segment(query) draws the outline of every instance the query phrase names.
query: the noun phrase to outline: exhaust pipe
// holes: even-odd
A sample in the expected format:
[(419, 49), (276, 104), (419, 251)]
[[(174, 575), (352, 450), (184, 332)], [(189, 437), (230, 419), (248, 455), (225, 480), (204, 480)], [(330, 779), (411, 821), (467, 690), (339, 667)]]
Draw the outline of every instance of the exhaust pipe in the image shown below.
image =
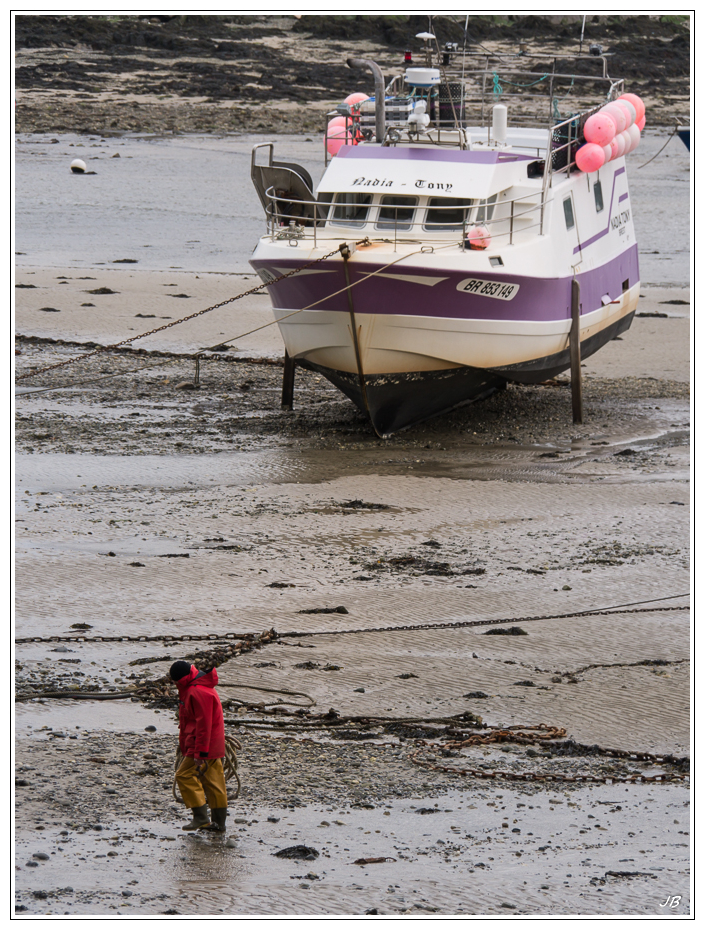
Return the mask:
[(375, 89), (375, 134), (376, 142), (381, 144), (384, 140), (385, 134), (385, 87), (383, 74), (380, 67), (374, 61), (366, 59), (350, 58), (346, 60), (348, 65), (351, 69), (366, 69), (372, 72), (374, 77)]

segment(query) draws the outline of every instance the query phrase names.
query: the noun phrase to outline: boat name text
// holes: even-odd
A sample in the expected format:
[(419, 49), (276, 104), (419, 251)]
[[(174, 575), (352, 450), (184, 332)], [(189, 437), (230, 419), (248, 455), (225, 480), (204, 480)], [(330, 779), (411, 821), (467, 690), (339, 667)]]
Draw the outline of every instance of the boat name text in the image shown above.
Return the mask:
[(421, 179), (415, 182), (415, 188), (421, 189), (449, 191), (453, 188), (453, 183), (431, 182)]
[(381, 179), (377, 178), (366, 178), (365, 175), (357, 178), (352, 182), (353, 186), (362, 186), (383, 187), (392, 186), (393, 181), (385, 178)]
[[(365, 176), (360, 176), (353, 180), (352, 186), (377, 187), (388, 187), (393, 185), (393, 179), (381, 178), (369, 178)], [(419, 179), (414, 182), (414, 187), (421, 190), (434, 190), (448, 192), (452, 190), (454, 184), (445, 182), (435, 182), (424, 179)], [(405, 188), (405, 182), (400, 185)]]
[(480, 279), (463, 279), (457, 286), (457, 290), (467, 293), (480, 296), (490, 297), (507, 301), (513, 299), (519, 291), (520, 285), (513, 283)]
[(626, 232), (626, 226), (630, 219), (630, 210), (628, 209), (612, 217), (610, 223), (613, 230), (618, 229), (621, 236)]

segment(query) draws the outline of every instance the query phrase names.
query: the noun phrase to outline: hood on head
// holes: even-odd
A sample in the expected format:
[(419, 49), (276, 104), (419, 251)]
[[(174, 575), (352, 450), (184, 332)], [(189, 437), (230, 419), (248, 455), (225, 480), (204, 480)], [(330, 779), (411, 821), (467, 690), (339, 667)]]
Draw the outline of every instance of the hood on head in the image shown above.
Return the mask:
[(205, 673), (200, 672), (193, 664), (189, 673), (181, 678), (176, 684), (181, 698), (197, 679), (197, 685), (201, 686), (214, 688), (218, 682), (217, 670), (215, 668)]

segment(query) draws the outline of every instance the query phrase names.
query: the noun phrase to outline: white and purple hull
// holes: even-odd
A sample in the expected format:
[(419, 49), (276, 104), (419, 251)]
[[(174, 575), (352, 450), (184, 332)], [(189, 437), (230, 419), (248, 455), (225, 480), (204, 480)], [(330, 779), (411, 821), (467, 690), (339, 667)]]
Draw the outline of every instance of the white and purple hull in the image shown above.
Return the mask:
[[(605, 205), (598, 211), (593, 207), (595, 178), (577, 172), (552, 189), (552, 201), (545, 206), (541, 235), (513, 230), (511, 240), (502, 227), (502, 201), (497, 204), (494, 244), (483, 252), (446, 244), (439, 232), (425, 241), (374, 241), (368, 230), (341, 230), (328, 224), (318, 233), (315, 249), (310, 239), (300, 240), (294, 250), (288, 241), (262, 238), (250, 263), (267, 282), (331, 252), (344, 239), (352, 245), (368, 236), (369, 244), (356, 246), (347, 264), (348, 291), (344, 258), (336, 256), (268, 286), (288, 355), (300, 365), (321, 372), (368, 414), (378, 434), (385, 436), (466, 402), (484, 397), (508, 381), (539, 384), (570, 367), (571, 290), (574, 278), (580, 285), (580, 341), (584, 358), (630, 327), (639, 295), (639, 267), (623, 158), (601, 171)], [(570, 198), (577, 223), (567, 230), (562, 201)], [(358, 178), (361, 160), (375, 155), (360, 148), (352, 150)], [(458, 152), (464, 168), (472, 167), (474, 152)]]

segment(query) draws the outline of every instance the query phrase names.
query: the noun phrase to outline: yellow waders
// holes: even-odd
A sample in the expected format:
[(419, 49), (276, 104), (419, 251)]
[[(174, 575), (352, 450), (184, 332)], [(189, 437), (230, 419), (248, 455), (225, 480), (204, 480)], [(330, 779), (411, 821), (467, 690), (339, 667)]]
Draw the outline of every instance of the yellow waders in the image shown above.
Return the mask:
[(185, 757), (176, 773), (176, 778), (182, 798), (186, 807), (191, 809), (201, 807), (207, 802), (210, 810), (227, 808), (227, 792), (222, 761), (221, 759), (207, 759), (205, 768), (197, 775), (193, 757)]

